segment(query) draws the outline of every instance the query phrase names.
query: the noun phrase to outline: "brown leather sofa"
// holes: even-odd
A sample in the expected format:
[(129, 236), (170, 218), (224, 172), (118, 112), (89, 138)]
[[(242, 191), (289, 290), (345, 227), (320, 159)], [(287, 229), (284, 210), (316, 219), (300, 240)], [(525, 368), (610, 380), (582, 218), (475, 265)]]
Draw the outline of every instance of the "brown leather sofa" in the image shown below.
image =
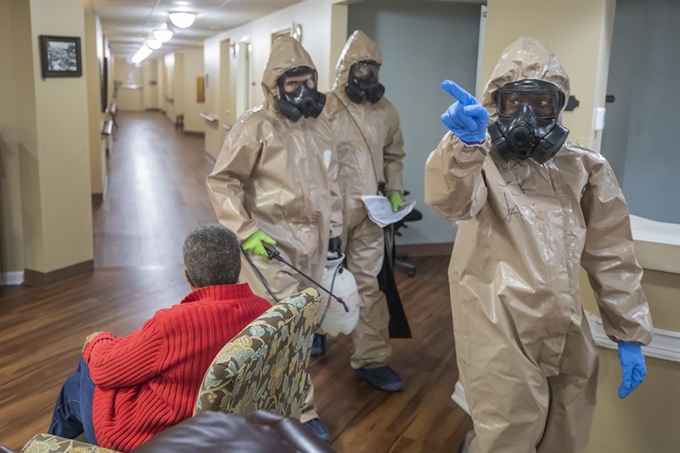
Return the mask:
[(205, 453), (241, 451), (251, 453), (268, 453), (272, 452), (287, 453), (333, 453), (332, 449), (297, 420), (265, 411), (259, 411), (251, 415), (242, 416), (217, 412), (203, 412), (157, 435), (145, 444), (132, 451), (132, 453)]
[[(212, 453), (216, 452), (281, 453), (334, 453), (331, 448), (297, 420), (265, 411), (261, 411), (245, 416), (208, 411), (199, 414), (157, 435), (145, 444), (130, 452), (133, 453)], [(0, 446), (0, 453), (13, 453), (15, 452)]]

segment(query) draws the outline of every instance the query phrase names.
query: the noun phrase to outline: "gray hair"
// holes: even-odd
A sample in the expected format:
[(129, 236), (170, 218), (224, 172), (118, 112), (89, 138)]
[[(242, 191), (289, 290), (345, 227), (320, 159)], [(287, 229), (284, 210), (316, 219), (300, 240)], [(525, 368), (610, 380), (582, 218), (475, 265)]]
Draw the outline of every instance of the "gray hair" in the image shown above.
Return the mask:
[(193, 230), (185, 240), (183, 251), (184, 265), (190, 279), (194, 286), (198, 288), (209, 286), (231, 284), (237, 283), (241, 269), (240, 248), (238, 238), (231, 230), (220, 224), (205, 224)]

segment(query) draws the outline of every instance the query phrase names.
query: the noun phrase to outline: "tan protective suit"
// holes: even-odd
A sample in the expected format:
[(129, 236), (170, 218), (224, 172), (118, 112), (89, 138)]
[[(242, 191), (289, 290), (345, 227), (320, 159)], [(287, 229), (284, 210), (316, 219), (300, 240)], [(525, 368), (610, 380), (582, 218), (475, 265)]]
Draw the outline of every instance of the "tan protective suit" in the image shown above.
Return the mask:
[(342, 242), (343, 250), (347, 257), (347, 267), (356, 279), (361, 300), (359, 323), (353, 333), (354, 353), (350, 362), (353, 368), (370, 367), (384, 364), (391, 352), (388, 329), (389, 315), (385, 295), (381, 292), (376, 278), (382, 267), (384, 255), (384, 234), (382, 229), (370, 220), (361, 201), (361, 195), (376, 195), (378, 191), (378, 181), (386, 181), (386, 190), (403, 192), (402, 172), (403, 142), (398, 113), (390, 101), (384, 97), (375, 104), (365, 101), (361, 104), (353, 103), (344, 92), (350, 68), (354, 63), (364, 60), (373, 60), (382, 64), (383, 58), (376, 44), (361, 31), (355, 31), (347, 41), (336, 67), (337, 76), (333, 89), (327, 96), (326, 110), (335, 132), (339, 166), (338, 180), (342, 197), (344, 225)]
[[(277, 242), (276, 247), (287, 261), (317, 281), (321, 279), (326, 260), (329, 238), (342, 235), (341, 202), (336, 182), (337, 172), (331, 126), (322, 114), (319, 118), (302, 118), (297, 122), (290, 121), (278, 112), (276, 101), (279, 95), (277, 80), (287, 70), (299, 66), (314, 67), (311, 57), (297, 41), (288, 37), (281, 37), (273, 44), (270, 57), (263, 76), (262, 85), (266, 100), (263, 104), (243, 114), (227, 136), (213, 171), (207, 181), (210, 197), (220, 222), (235, 232), (242, 243), (257, 230), (262, 230)], [(278, 300), (313, 285), (283, 263), (248, 253), (248, 256), (268, 283), (271, 290)], [(256, 294), (274, 301), (250, 264), (243, 258), (241, 280), (248, 282)], [(312, 396), (301, 420), (305, 422), (319, 416), (311, 409)]]
[[(593, 415), (599, 358), (579, 298), (579, 266), (583, 266), (590, 276), (607, 334), (613, 340), (649, 344), (653, 334), (648, 304), (641, 289), (642, 270), (635, 259), (627, 205), (609, 164), (601, 155), (568, 141), (553, 159), (542, 165), (532, 159), (505, 161), (490, 145), (489, 136), (482, 145), (466, 145), (449, 132), (426, 162), (425, 201), (442, 216), (460, 223), (449, 270), (457, 361), (477, 434), (470, 451), (474, 453), (543, 453), (580, 452), (585, 448)], [(537, 79), (554, 83), (569, 97), (569, 80), (556, 57), (537, 40), (522, 38), (505, 49), (486, 88), (482, 102), (495, 122), (497, 113), (491, 94), (502, 85), (524, 79)]]

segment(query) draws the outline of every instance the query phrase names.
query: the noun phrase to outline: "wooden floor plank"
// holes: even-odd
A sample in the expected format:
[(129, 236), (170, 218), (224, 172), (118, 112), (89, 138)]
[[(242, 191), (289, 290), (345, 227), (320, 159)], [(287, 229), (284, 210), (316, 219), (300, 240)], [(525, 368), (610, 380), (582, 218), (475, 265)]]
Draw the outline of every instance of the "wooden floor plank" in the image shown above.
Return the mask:
[[(47, 430), (54, 401), (65, 378), (76, 368), (85, 336), (94, 331), (107, 330), (123, 336), (140, 327), (156, 310), (176, 304), (190, 291), (182, 276), (181, 248), (184, 237), (197, 225), (216, 221), (206, 190), (205, 178), (212, 168), (204, 156), (202, 139), (180, 133), (159, 113), (119, 113), (119, 128), (109, 161), (109, 189), (105, 202), (94, 206), (95, 273), (46, 288), (0, 287), (0, 443), (17, 449), (36, 433)], [(413, 279), (399, 271), (397, 280), (414, 336), (412, 340), (392, 340), (393, 352), (390, 362), (405, 379), (405, 391), (395, 394), (383, 393), (356, 379), (349, 365), (353, 345), (348, 337), (330, 338), (327, 354), (313, 360), (310, 368), (315, 384), (318, 409), (333, 437), (333, 446), (338, 452), (359, 453), (453, 452), (471, 426), (471, 419), (449, 399), (457, 379), (445, 257), (415, 259), (419, 274)]]

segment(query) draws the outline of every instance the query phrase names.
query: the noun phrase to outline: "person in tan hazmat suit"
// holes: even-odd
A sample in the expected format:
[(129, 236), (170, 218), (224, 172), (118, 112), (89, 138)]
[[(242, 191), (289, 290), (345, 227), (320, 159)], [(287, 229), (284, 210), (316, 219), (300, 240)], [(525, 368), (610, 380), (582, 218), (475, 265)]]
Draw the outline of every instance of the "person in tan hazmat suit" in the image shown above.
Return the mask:
[[(383, 96), (385, 89), (379, 81), (379, 72), (383, 57), (376, 43), (361, 31), (355, 31), (348, 39), (336, 67), (336, 80), (332, 90), (327, 96), (326, 112), (335, 131), (339, 169), (338, 180), (342, 197), (344, 226), (342, 243), (346, 254), (346, 266), (356, 279), (360, 298), (360, 319), (352, 335), (354, 348), (351, 364), (357, 376), (384, 391), (392, 392), (402, 390), (402, 380), (394, 370), (385, 363), (391, 352), (388, 328), (389, 316), (386, 298), (380, 290), (377, 278), (383, 264), (384, 254), (384, 233), (382, 228), (370, 220), (361, 200), (362, 195), (376, 195), (381, 187), (391, 202), (393, 210), (397, 211), (402, 203), (403, 185), (402, 178), (403, 140), (398, 113), (390, 101)], [(325, 350), (325, 336), (316, 334), (312, 354), (323, 354)]]
[[(317, 73), (311, 58), (299, 42), (288, 36), (275, 40), (263, 77), (262, 86), (265, 96), (265, 103), (242, 114), (227, 136), (212, 173), (207, 180), (210, 197), (219, 221), (236, 233), (242, 242), (243, 260), (241, 280), (249, 283), (254, 292), (273, 303), (312, 285), (308, 280), (281, 262), (269, 259), (265, 244), (275, 245), (284, 259), (318, 282), (321, 278), (329, 248), (339, 252), (342, 227), (341, 202), (337, 185), (337, 167), (334, 154), (333, 134), (328, 120), (320, 115), (325, 103), (325, 95), (317, 91)], [(301, 421), (325, 440), (330, 440), (329, 433), (318, 418), (313, 406), (313, 390), (310, 391)]]
[(474, 434), (463, 448), (473, 453), (567, 453), (584, 451), (594, 411), (598, 363), (596, 348), (579, 298), (579, 266), (587, 270), (609, 338), (618, 343), (623, 378), (618, 397), (624, 398), (643, 381), (646, 371), (641, 348), (652, 340), (652, 324), (648, 305), (641, 288), (642, 269), (635, 259), (627, 205), (611, 168), (602, 155), (566, 140), (568, 131), (559, 121), (569, 94), (569, 78), (555, 56), (542, 43), (523, 37), (505, 49), (483, 93), (482, 104), (453, 82), (445, 81), (441, 86), (457, 100), (441, 118), (450, 130), (429, 157), (425, 172), (425, 202), (445, 218), (460, 222), (449, 270), (457, 361), (474, 424)]

